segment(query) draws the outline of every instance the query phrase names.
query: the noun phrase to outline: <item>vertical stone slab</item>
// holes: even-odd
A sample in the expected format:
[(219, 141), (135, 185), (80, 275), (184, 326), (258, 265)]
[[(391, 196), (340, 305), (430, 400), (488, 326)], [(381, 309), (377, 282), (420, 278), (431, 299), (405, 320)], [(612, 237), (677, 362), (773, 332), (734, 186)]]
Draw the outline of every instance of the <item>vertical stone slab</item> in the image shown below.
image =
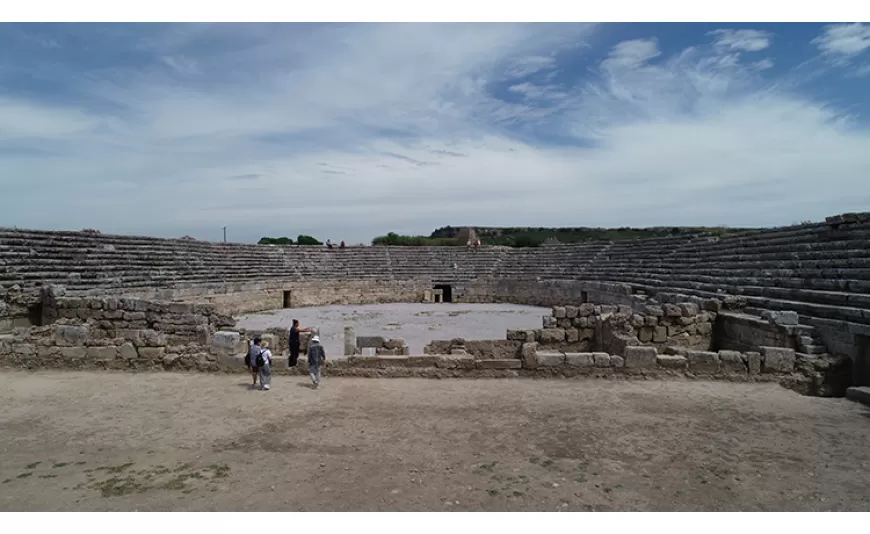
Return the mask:
[(355, 354), (356, 350), (356, 339), (355, 330), (353, 326), (344, 326), (344, 355), (350, 356)]

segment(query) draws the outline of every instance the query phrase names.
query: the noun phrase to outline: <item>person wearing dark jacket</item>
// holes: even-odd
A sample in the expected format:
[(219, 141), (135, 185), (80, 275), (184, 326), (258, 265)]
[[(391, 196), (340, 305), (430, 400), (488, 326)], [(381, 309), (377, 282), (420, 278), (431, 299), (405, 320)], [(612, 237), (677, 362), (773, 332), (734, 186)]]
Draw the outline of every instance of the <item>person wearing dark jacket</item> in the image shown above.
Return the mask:
[(292, 325), (289, 332), (289, 366), (292, 367), (296, 366), (300, 351), (300, 339), (299, 334), (303, 332), (311, 332), (311, 328), (300, 328), (298, 319), (292, 319)]
[(309, 374), (313, 382), (314, 388), (318, 388), (321, 377), (321, 373), (322, 367), (326, 359), (326, 354), (324, 348), (320, 343), (319, 335), (313, 335), (309, 343), (307, 356), (308, 358), (309, 370)]

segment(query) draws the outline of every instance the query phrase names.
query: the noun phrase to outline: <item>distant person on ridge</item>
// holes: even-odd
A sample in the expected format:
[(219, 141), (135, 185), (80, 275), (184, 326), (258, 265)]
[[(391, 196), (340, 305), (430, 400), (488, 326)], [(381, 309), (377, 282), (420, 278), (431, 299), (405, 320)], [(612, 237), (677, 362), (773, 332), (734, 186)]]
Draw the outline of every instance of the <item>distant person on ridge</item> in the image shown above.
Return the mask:
[(326, 359), (326, 354), (324, 348), (320, 343), (319, 336), (315, 335), (311, 338), (308, 348), (308, 354), (309, 374), (312, 380), (315, 390), (319, 385), (322, 367)]
[(333, 245), (330, 239), (327, 239), (326, 246), (330, 249), (334, 248), (333, 247)]
[(340, 244), (340, 247), (338, 248), (342, 249), (346, 248), (345, 243), (345, 242), (343, 239)]
[(311, 332), (311, 328), (300, 328), (298, 319), (293, 319), (289, 334), (289, 348), (290, 354), (288, 363), (290, 367), (294, 367), (297, 365), (300, 349), (300, 339), (299, 334), (303, 332)]

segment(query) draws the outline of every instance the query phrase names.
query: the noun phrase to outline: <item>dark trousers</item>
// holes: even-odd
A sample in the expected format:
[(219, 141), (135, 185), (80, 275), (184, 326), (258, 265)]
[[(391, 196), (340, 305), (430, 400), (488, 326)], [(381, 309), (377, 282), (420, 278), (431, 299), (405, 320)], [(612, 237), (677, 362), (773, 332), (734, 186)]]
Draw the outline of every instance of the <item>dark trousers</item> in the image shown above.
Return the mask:
[(289, 366), (292, 367), (296, 365), (298, 361), (300, 350), (299, 345), (291, 345), (289, 349), (290, 351), (289, 362)]

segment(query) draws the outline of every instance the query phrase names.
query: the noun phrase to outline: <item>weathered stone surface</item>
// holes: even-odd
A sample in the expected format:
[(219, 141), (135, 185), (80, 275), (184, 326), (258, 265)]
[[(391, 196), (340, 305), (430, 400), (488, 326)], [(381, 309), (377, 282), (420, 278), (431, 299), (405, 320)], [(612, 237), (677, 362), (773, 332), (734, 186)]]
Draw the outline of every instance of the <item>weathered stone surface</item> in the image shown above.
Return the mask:
[(518, 369), (522, 367), (522, 362), (518, 359), (504, 359), (500, 360), (476, 360), (476, 366), (480, 369)]
[(357, 336), (356, 341), (357, 347), (362, 348), (379, 348), (384, 346), (385, 340), (382, 336)]
[(87, 356), (87, 349), (84, 347), (61, 347), (61, 357), (65, 360), (84, 360)]
[(689, 367), (691, 371), (696, 373), (711, 374), (717, 373), (719, 370), (719, 358), (717, 353), (706, 351), (688, 351), (687, 356), (686, 356), (689, 362)]
[(405, 340), (401, 338), (393, 338), (391, 339), (387, 339), (384, 343), (384, 347), (388, 349), (401, 349), (405, 344)]
[(687, 367), (688, 361), (684, 356), (664, 354), (666, 355), (657, 355), (656, 359), (656, 363), (661, 367), (669, 369), (684, 369)]
[(129, 342), (122, 345), (119, 350), (119, 355), (121, 359), (128, 360), (133, 360), (138, 358), (138, 353), (136, 349), (132, 343)]
[(653, 332), (653, 336), (652, 341), (656, 343), (663, 343), (667, 341), (668, 335), (668, 331), (667, 327), (663, 326), (656, 326)]
[(356, 352), (357, 343), (356, 339), (355, 330), (353, 326), (344, 326), (344, 330), (343, 334), (344, 342), (343, 348), (344, 355), (354, 355)]
[(776, 347), (760, 347), (762, 359), (762, 373), (789, 373), (794, 370), (795, 360), (795, 351), (791, 349)]
[(745, 374), (748, 372), (741, 353), (737, 351), (721, 350), (718, 353), (722, 372), (729, 373)]
[(557, 323), (557, 319), (552, 316), (543, 316), (542, 321), (542, 325), (544, 329), (556, 328)]
[(578, 311), (577, 307), (573, 306), (567, 306), (565, 307), (566, 313), (566, 317), (568, 318), (572, 318), (572, 319), (577, 317)]
[(579, 331), (574, 328), (569, 328), (565, 330), (565, 338), (566, 342), (570, 344), (573, 343), (577, 343), (579, 340)]
[(611, 366), (611, 357), (608, 353), (596, 352), (593, 355), (593, 362), (595, 367), (599, 367), (604, 368)]
[(639, 340), (644, 343), (648, 343), (652, 341), (654, 328), (650, 327), (644, 327), (639, 329), (637, 335)]
[(525, 341), (528, 342), (533, 342), (537, 341), (537, 337), (536, 332), (535, 330), (526, 330), (525, 333)]
[(666, 317), (679, 317), (683, 314), (680, 306), (673, 304), (664, 304), (662, 307)]
[(546, 368), (559, 367), (564, 365), (566, 360), (564, 354), (560, 353), (549, 353), (537, 352), (537, 366), (540, 368)]
[(793, 311), (774, 311), (766, 310), (761, 313), (761, 318), (769, 321), (769, 322), (780, 325), (795, 325), (799, 324), (799, 317), (797, 312)]
[(625, 367), (638, 369), (655, 368), (657, 351), (654, 347), (638, 346), (627, 346), (624, 353)]
[(593, 353), (566, 353), (565, 356), (567, 366), (581, 368), (590, 367), (594, 366)]
[(537, 343), (533, 342), (527, 342), (522, 345), (521, 350), (521, 357), (524, 367), (530, 369), (534, 369), (538, 367), (537, 354)]
[(699, 307), (697, 304), (690, 302), (684, 302), (679, 304), (683, 317), (692, 317), (696, 316), (699, 312)]
[(661, 306), (649, 305), (644, 308), (644, 312), (646, 316), (661, 317), (665, 315), (663, 308)]
[(566, 338), (565, 330), (560, 328), (548, 328), (550, 329), (545, 329), (541, 332), (540, 341), (542, 343), (564, 343)]
[(114, 346), (108, 346), (104, 347), (87, 347), (87, 358), (94, 361), (111, 361), (116, 359), (118, 355), (118, 347)]
[(567, 318), (566, 317), (566, 308), (562, 306), (557, 306), (553, 308), (553, 316), (557, 319)]
[(761, 354), (758, 352), (747, 352), (742, 354), (748, 369), (749, 375), (756, 375), (760, 374), (761, 370)]
[(514, 330), (508, 329), (506, 335), (506, 340), (525, 341), (526, 339), (526, 330)]
[(88, 339), (90, 332), (89, 326), (57, 325), (55, 334), (56, 342), (59, 346), (83, 346)]
[(590, 303), (583, 303), (578, 308), (578, 316), (583, 317), (587, 317), (593, 315), (594, 311), (594, 305)]
[(217, 331), (212, 337), (212, 351), (216, 353), (224, 354), (228, 355), (235, 354), (240, 342), (240, 336), (239, 332), (225, 331)]
[(623, 357), (618, 355), (615, 355), (611, 354), (610, 357), (611, 367), (618, 368), (620, 368), (625, 366), (625, 361)]

